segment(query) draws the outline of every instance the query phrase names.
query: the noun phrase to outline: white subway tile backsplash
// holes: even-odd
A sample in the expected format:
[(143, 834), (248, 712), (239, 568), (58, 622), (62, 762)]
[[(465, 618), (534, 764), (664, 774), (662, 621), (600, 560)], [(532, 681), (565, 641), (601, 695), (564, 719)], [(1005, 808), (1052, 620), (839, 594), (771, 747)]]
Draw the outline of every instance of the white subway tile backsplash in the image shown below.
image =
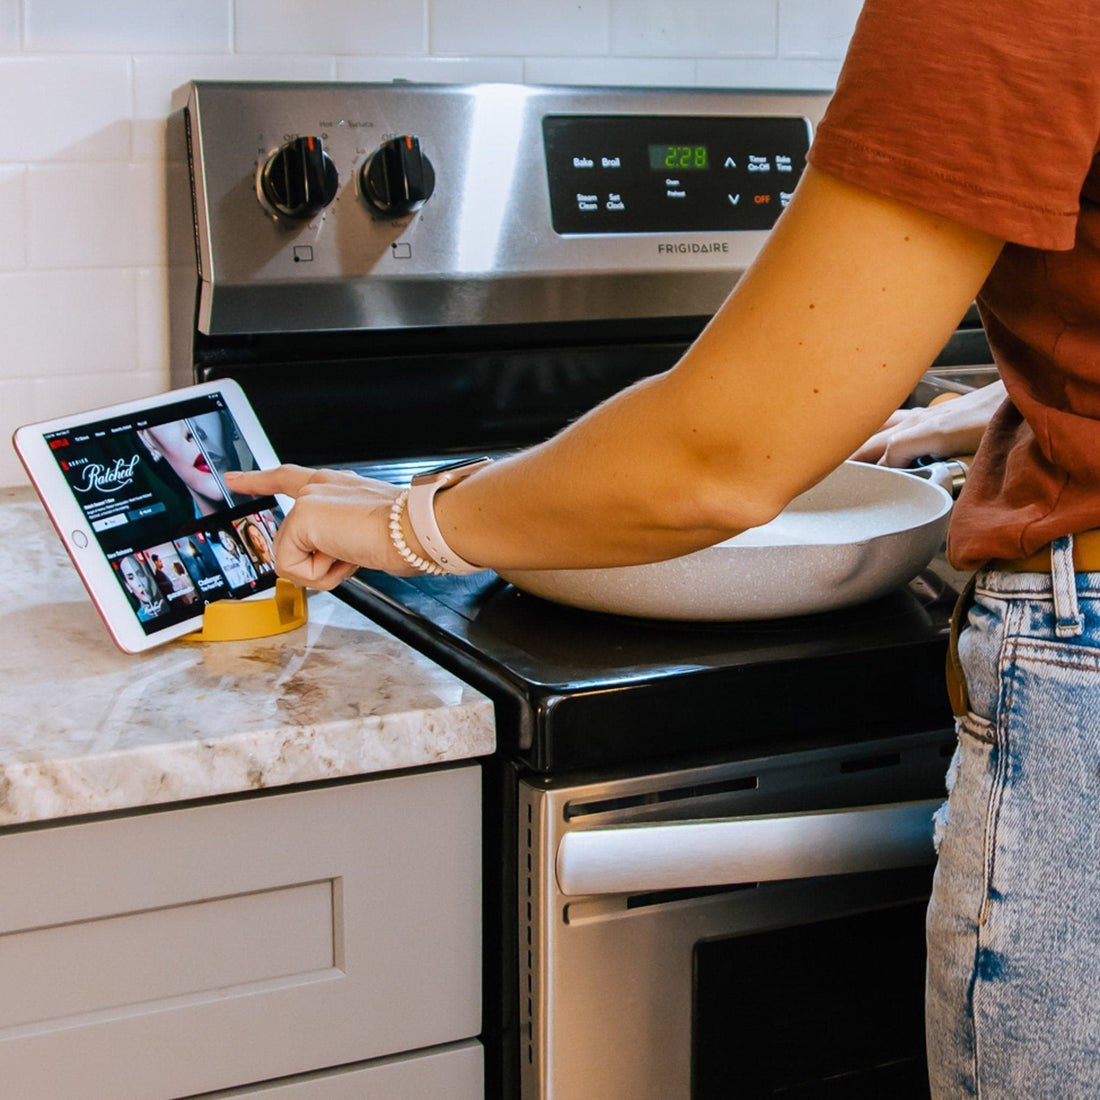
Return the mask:
[(60, 375), (128, 371), (136, 369), (135, 280), (133, 269), (30, 271), (0, 275), (0, 331), (4, 331), (3, 375), (7, 378), (55, 377)]
[(382, 0), (236, 0), (236, 50), (242, 53), (324, 53), (338, 55), (415, 54), (427, 51), (427, 0), (406, 0), (401, 5)]
[(586, 58), (563, 57), (559, 58), (530, 58), (524, 65), (524, 81), (533, 84), (560, 84), (590, 86), (658, 87), (691, 86), (695, 84), (695, 68), (692, 60), (663, 58)]
[(572, 0), (568, 3), (547, 3), (543, 0), (431, 0), (431, 52), (435, 54), (547, 56), (606, 54), (610, 52), (610, 0)]
[(138, 370), (123, 372), (100, 372), (95, 375), (78, 375), (36, 380), (33, 385), (34, 420), (47, 420), (151, 395), (162, 391), (164, 387), (157, 372)]
[(21, 57), (0, 59), (0, 132), (4, 136), (0, 159), (9, 163), (60, 160), (127, 160), (130, 152), (131, 66), (126, 57), (94, 58), (55, 58)]
[(336, 62), (336, 78), (341, 81), (368, 82), (388, 82), (396, 80), (431, 83), (519, 83), (524, 81), (524, 62), (518, 58), (492, 57), (422, 57), (407, 57), (338, 58)]
[[(136, 298), (136, 329), (138, 370), (148, 377), (150, 388), (144, 392), (153, 392), (169, 388), (170, 337), (168, 279), (168, 270), (164, 266), (139, 270), (136, 274), (135, 292)], [(186, 322), (190, 321), (193, 310), (193, 302), (186, 306)], [(180, 332), (186, 331), (181, 317)], [(186, 361), (188, 352), (184, 350), (182, 361)]]
[(696, 61), (696, 83), (702, 87), (737, 89), (765, 89), (819, 91), (833, 91), (840, 68), (840, 61), (811, 60), (741, 59), (720, 60), (714, 59)]
[(779, 0), (779, 52), (782, 57), (799, 58), (818, 58), (839, 60), (843, 58), (862, 5), (862, 0)]
[[(32, 168), (27, 183), (29, 218), (29, 261), (31, 268), (124, 267), (164, 263), (165, 192), (163, 164), (150, 162), (139, 164), (114, 163)], [(73, 185), (79, 175), (79, 186)]]
[(37, 420), (34, 410), (34, 381), (30, 379), (0, 379), (0, 467), (0, 487), (16, 486), (29, 484), (24, 470), (10, 441), (14, 431), (19, 427)]
[(0, 0), (0, 53), (15, 53), (21, 48), (20, 0)]
[(777, 48), (777, 17), (775, 0), (614, 0), (612, 11), (612, 35), (611, 52), (616, 55), (698, 57), (775, 56)]
[(165, 121), (173, 108), (173, 93), (191, 80), (327, 81), (336, 78), (336, 59), (326, 56), (304, 57), (253, 55), (206, 55), (185, 54), (136, 57), (134, 64), (134, 126), (132, 159), (161, 161), (167, 153), (174, 159), (184, 157), (183, 149), (165, 150)]
[(25, 267), (27, 255), (27, 227), (26, 170), (21, 166), (0, 167), (0, 270), (17, 270)]
[(232, 0), (157, 0), (156, 4), (143, 0), (111, 0), (106, 4), (89, 3), (85, 0), (27, 0), (24, 31), (25, 47), (28, 51), (41, 52), (195, 52), (230, 51)]

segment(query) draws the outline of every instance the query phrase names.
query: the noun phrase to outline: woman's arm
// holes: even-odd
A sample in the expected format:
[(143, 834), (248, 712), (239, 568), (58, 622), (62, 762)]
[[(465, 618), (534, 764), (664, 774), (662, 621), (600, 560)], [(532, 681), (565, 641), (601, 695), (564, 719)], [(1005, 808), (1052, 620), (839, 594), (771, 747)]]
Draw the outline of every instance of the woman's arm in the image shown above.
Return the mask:
[[(634, 385), (593, 410), (546, 443), (502, 461), (436, 496), (436, 514), (445, 538), (465, 560), (503, 569), (635, 564), (683, 554), (770, 520), (794, 497), (848, 457), (896, 409), (953, 331), (997, 258), (1003, 241), (809, 169), (758, 258), (675, 368)], [(238, 476), (233, 491), (291, 493), (299, 501), (280, 530), (277, 551), (280, 572), (303, 583), (337, 583), (347, 562), (400, 570), (384, 521), (392, 491), (298, 470)]]

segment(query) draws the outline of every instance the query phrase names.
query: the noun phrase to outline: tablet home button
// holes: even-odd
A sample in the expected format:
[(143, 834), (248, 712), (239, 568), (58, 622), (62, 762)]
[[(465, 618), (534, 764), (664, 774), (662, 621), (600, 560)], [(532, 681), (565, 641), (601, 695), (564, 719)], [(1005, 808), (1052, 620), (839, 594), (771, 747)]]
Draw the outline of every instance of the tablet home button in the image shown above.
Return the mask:
[(80, 530), (75, 530), (72, 534), (72, 541), (77, 547), (82, 549), (87, 547), (88, 543), (88, 539), (85, 533)]

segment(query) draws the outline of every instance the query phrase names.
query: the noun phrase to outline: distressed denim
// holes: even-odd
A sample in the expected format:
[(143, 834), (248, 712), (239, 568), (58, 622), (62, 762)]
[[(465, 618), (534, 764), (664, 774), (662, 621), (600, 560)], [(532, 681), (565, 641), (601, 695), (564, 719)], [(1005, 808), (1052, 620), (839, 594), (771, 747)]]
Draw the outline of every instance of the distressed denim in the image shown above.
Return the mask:
[(948, 799), (936, 822), (939, 859), (928, 917), (927, 1037), (933, 1100), (978, 1097), (988, 1100), (1071, 1100), (1100, 1097), (1100, 573), (1073, 574), (1070, 540), (1057, 540), (1051, 574), (985, 571), (977, 577), (974, 602), (958, 645), (970, 695), (970, 713), (958, 721), (959, 744), (948, 775)]

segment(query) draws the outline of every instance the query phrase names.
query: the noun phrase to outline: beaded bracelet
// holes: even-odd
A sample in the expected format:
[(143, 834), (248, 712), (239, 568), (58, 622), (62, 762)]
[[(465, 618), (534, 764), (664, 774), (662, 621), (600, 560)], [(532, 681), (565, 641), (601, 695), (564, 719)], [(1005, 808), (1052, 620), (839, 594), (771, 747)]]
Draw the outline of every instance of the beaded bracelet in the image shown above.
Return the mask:
[(402, 559), (421, 572), (431, 575), (445, 575), (445, 570), (437, 564), (418, 555), (410, 549), (403, 536), (400, 520), (408, 499), (408, 490), (403, 490), (393, 502), (389, 515), (388, 525), (392, 543)]

